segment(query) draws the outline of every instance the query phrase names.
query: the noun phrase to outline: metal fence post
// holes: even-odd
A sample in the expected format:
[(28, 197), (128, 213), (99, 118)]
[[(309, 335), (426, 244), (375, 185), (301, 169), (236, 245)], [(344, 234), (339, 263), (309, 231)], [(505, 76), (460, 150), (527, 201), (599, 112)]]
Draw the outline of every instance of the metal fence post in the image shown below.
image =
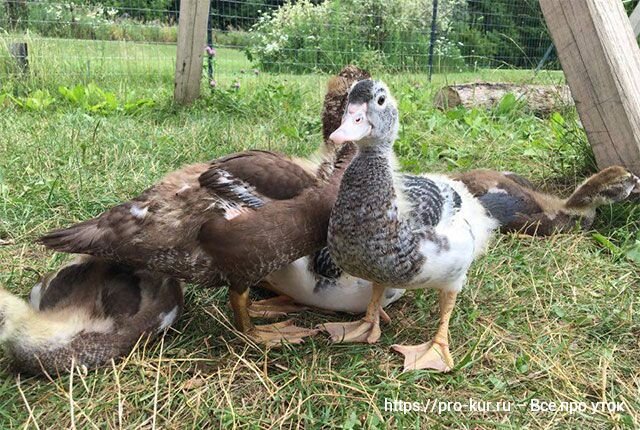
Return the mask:
[(438, 0), (433, 0), (432, 20), (431, 25), (431, 29), (429, 49), (428, 66), (428, 79), (430, 83), (432, 78), (433, 62), (433, 54), (435, 42), (436, 32), (437, 15), (438, 7)]
[[(209, 6), (207, 28), (207, 45), (213, 49), (212, 21), (212, 2), (209, 2)], [(212, 54), (208, 53), (207, 72), (209, 82), (213, 79), (213, 63), (214, 59)]]

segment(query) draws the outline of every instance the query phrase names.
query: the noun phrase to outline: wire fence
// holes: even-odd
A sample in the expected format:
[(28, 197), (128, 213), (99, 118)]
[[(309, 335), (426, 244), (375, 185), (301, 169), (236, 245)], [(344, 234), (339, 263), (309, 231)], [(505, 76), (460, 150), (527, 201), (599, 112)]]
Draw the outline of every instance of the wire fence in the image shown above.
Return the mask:
[(34, 85), (55, 85), (94, 82), (99, 84), (114, 85), (136, 81), (154, 84), (171, 82), (175, 69), (178, 10), (177, 0), (85, 0), (64, 2), (59, 0), (0, 0), (0, 85), (14, 80), (27, 81)]
[[(210, 7), (208, 45), (203, 77), (211, 81), (227, 79), (238, 73), (333, 73), (349, 62), (376, 71), (418, 74), (476, 72), (483, 69), (533, 69), (539, 66), (554, 69), (559, 68), (537, 0), (304, 0), (285, 2), (281, 0), (211, 0)], [(155, 85), (170, 83), (174, 75), (179, 0), (0, 0), (0, 85), (15, 79), (28, 79), (35, 84), (56, 84), (91, 81), (101, 84), (139, 81)], [(630, 12), (638, 0), (623, 2)]]

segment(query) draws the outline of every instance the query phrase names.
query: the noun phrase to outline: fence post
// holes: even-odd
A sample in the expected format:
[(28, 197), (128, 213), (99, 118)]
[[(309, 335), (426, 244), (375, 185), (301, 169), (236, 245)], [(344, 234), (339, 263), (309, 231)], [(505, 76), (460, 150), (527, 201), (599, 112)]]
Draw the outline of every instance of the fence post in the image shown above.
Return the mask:
[(577, 1), (551, 0), (540, 0), (540, 5), (583, 125), (600, 169), (615, 164), (624, 165), (635, 173), (640, 174), (640, 77), (640, 52), (630, 22), (620, 1), (583, 0)]
[(203, 55), (206, 41), (207, 23), (209, 8), (209, 0), (182, 0), (180, 6), (180, 12), (178, 24), (178, 35), (174, 94), (174, 100), (179, 104), (187, 105), (193, 102), (200, 94), (200, 87), (203, 71)]
[(24, 73), (28, 72), (29, 66), (28, 50), (28, 46), (26, 42), (19, 42), (17, 43), (11, 43), (9, 46), (9, 52), (13, 57), (17, 64), (20, 72)]
[[(208, 9), (207, 30), (207, 45), (213, 49), (212, 19), (211, 2)], [(214, 62), (213, 55), (209, 54), (207, 60), (207, 76), (210, 82), (213, 78), (213, 60)]]
[(431, 29), (429, 49), (428, 66), (428, 79), (430, 83), (432, 78), (433, 60), (433, 55), (436, 33), (437, 16), (438, 6), (438, 0), (433, 0), (432, 20), (431, 25)]

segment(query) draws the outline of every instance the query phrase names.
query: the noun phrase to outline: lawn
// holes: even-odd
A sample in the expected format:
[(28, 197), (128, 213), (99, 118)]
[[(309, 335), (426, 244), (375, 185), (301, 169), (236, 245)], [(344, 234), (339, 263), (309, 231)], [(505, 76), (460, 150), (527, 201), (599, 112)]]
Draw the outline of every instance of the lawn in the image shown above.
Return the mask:
[[(459, 367), (445, 376), (424, 371), (401, 374), (402, 359), (390, 350), (391, 343), (417, 343), (428, 339), (437, 326), (437, 301), (433, 291), (411, 292), (387, 310), (393, 321), (383, 328), (383, 337), (377, 345), (332, 345), (321, 335), (301, 345), (266, 350), (246, 342), (230, 327), (225, 291), (188, 287), (185, 315), (161, 341), (137, 348), (128, 358), (104, 369), (52, 379), (18, 377), (8, 372), (8, 361), (0, 357), (0, 428), (209, 428), (299, 428), (637, 428), (640, 424), (640, 316), (638, 263), (626, 257), (624, 251), (637, 244), (640, 208), (629, 203), (601, 210), (593, 231), (539, 239), (508, 235), (499, 236), (484, 257), (474, 264), (451, 321), (451, 352)], [(70, 75), (75, 66), (59, 61), (70, 72), (26, 84), (6, 81), (2, 90), (19, 99), (37, 87), (48, 90), (53, 101), (44, 109), (21, 107), (7, 98), (0, 108), (0, 239), (9, 244), (0, 247), (0, 285), (25, 297), (39, 274), (58, 267), (67, 256), (51, 253), (32, 243), (41, 233), (96, 215), (113, 204), (132, 197), (178, 166), (249, 148), (273, 149), (299, 155), (310, 154), (320, 143), (320, 113), (325, 75), (294, 76), (240, 73), (251, 66), (237, 51), (218, 51), (220, 85), (187, 109), (171, 105), (172, 46), (153, 47), (166, 56), (154, 82), (127, 75), (148, 66), (133, 60), (128, 68), (102, 69), (106, 79), (89, 78), (116, 99), (109, 109), (70, 100), (58, 93), (57, 86), (90, 82)], [(520, 106), (507, 104), (493, 112), (455, 110), (446, 114), (430, 107), (433, 93), (441, 83), (475, 79), (526, 82), (561, 82), (560, 74), (505, 71), (482, 71), (472, 74), (435, 76), (433, 85), (422, 75), (380, 75), (388, 81), (400, 104), (402, 127), (396, 149), (404, 170), (448, 172), (480, 167), (517, 171), (549, 190), (566, 193), (594, 169), (591, 153), (572, 109), (541, 120)], [(590, 409), (580, 412), (533, 412), (529, 406), (537, 401), (586, 402)], [(395, 400), (436, 405), (434, 412), (385, 411), (385, 403)], [(512, 404), (510, 412), (458, 410), (470, 400)], [(337, 318), (312, 311), (296, 316), (298, 323), (308, 326)], [(622, 402), (624, 411), (591, 410), (591, 402)], [(81, 51), (51, 41), (53, 47), (81, 57)], [(150, 102), (130, 111), (122, 107), (143, 98)], [(595, 231), (609, 240), (607, 246), (594, 238)], [(240, 90), (228, 89), (237, 78)]]

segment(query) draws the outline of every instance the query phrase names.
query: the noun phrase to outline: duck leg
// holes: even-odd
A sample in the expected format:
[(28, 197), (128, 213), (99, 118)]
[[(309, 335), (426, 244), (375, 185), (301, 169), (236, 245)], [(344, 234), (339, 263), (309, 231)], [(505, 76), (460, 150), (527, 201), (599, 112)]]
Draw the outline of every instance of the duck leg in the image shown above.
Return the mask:
[(372, 296), (367, 309), (365, 317), (359, 321), (343, 323), (326, 323), (321, 325), (321, 328), (325, 330), (330, 336), (332, 341), (337, 343), (350, 342), (373, 343), (377, 342), (381, 336), (380, 323), (381, 316), (387, 323), (390, 319), (382, 308), (381, 301), (386, 287), (377, 284), (373, 284)]
[(423, 369), (433, 369), (442, 372), (448, 372), (453, 368), (454, 363), (449, 351), (448, 341), (449, 321), (456, 302), (457, 292), (440, 291), (439, 296), (440, 319), (439, 326), (435, 335), (431, 341), (418, 345), (391, 345), (394, 350), (404, 355), (404, 371)]
[(311, 336), (317, 334), (318, 329), (308, 329), (295, 326), (292, 320), (289, 320), (269, 325), (255, 326), (251, 320), (248, 309), (249, 301), (249, 289), (239, 292), (232, 288), (229, 290), (230, 302), (234, 315), (234, 322), (237, 328), (257, 342), (269, 346), (276, 346), (285, 341), (293, 344), (302, 343), (305, 337)]

